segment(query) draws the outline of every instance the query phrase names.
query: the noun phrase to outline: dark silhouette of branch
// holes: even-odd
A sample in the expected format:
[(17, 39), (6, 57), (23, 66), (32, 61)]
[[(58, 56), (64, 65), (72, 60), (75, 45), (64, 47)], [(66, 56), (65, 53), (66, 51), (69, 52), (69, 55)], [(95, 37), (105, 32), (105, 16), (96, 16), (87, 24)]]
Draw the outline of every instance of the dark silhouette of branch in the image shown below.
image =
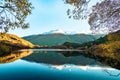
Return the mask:
[(2, 10), (0, 11), (0, 15), (3, 11), (4, 12), (5, 7), (4, 6), (0, 6), (0, 8), (2, 8)]
[(17, 16), (15, 16), (12, 12), (7, 9), (5, 9), (5, 10), (15, 17), (17, 19), (18, 19)]
[(120, 8), (117, 9), (110, 14), (109, 17), (110, 17), (116, 13), (116, 12), (120, 13)]
[(114, 74), (110, 73), (107, 69), (104, 70), (102, 70), (109, 74), (109, 76), (119, 77), (120, 75), (120, 71), (118, 74)]
[(0, 8), (7, 8), (4, 6), (0, 6)]
[(30, 14), (31, 14), (31, 10), (33, 9), (32, 4), (32, 3), (27, 0), (3, 0), (5, 1), (1, 4), (3, 5), (0, 5), (0, 23), (1, 21), (0, 27), (1, 29), (0, 30), (3, 29), (4, 29), (4, 32), (8, 32), (10, 28), (11, 29), (14, 30), (16, 28), (20, 28), (24, 29), (29, 27), (28, 23), (25, 22), (26, 17)]

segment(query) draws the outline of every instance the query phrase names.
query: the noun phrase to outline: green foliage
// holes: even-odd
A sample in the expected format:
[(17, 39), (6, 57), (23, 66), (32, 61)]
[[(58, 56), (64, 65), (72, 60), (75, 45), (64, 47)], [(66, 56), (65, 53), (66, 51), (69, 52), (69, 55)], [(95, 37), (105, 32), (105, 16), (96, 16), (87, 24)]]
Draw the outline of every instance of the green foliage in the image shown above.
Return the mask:
[(84, 47), (86, 46), (89, 47), (96, 45), (109, 43), (107, 44), (110, 44), (112, 42), (116, 41), (120, 41), (120, 29), (119, 31), (112, 33), (109, 34), (103, 37), (98, 38), (97, 40), (84, 43), (79, 46)]
[(101, 54), (103, 53), (104, 56), (106, 54), (104, 53), (109, 53), (107, 54), (106, 55), (110, 57), (111, 54), (111, 58), (113, 54), (116, 53), (120, 53), (120, 29), (119, 31), (112, 33), (109, 34), (103, 37), (101, 37), (98, 39), (97, 40), (84, 43), (80, 44), (79, 43), (75, 43), (67, 42), (62, 45), (69, 47), (67, 48), (73, 47), (71, 48), (83, 49), (81, 50), (85, 49), (86, 51), (86, 49), (90, 50), (91, 54), (92, 53), (98, 54), (102, 56)]
[(81, 43), (75, 43), (67, 42), (62, 45), (64, 45), (68, 47), (68, 48), (71, 47), (76, 48), (80, 48), (80, 46), (83, 50), (83, 48), (86, 49), (94, 45), (98, 45), (106, 42), (108, 40), (104, 37), (101, 37), (93, 41), (90, 41), (86, 42), (79, 44)]
[(30, 14), (31, 14), (31, 9), (33, 8), (31, 2), (30, 4), (29, 0), (1, 0), (0, 9), (0, 26), (2, 30), (3, 28), (4, 32), (8, 32), (9, 29), (22, 28), (22, 29), (27, 28), (28, 28), (29, 24), (25, 22), (26, 17)]
[(49, 34), (45, 35), (34, 35), (25, 37), (23, 38), (33, 43), (34, 44), (44, 46), (51, 46), (60, 45), (66, 42), (77, 43), (81, 43), (79, 44), (86, 42), (95, 40), (99, 38), (101, 36), (99, 35), (90, 35), (82, 34), (70, 35), (56, 34)]
[(64, 42), (66, 43), (62, 44), (68, 48), (77, 48), (81, 45), (77, 43), (76, 43)]
[(107, 42), (106, 35), (105, 37), (101, 37), (98, 39), (94, 41), (92, 41), (85, 43), (81, 44), (81, 46), (85, 46), (90, 47), (94, 45), (97, 45)]

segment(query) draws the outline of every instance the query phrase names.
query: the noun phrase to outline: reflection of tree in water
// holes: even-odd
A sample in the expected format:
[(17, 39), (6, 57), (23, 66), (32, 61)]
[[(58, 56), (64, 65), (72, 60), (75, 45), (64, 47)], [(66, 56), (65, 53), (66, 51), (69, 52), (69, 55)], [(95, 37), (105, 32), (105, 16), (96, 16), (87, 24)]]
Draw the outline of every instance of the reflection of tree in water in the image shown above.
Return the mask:
[(120, 59), (116, 57), (116, 58), (103, 57), (98, 57), (100, 56), (94, 58), (99, 61), (103, 64), (105, 64), (112, 67), (120, 70), (120, 61), (117, 59)]
[(119, 56), (120, 55), (118, 55), (113, 58), (103, 56), (99, 55), (101, 56), (97, 56), (91, 53), (85, 52), (80, 52), (74, 51), (72, 52), (61, 52), (64, 56), (68, 57), (73, 56), (77, 56), (82, 55), (89, 58), (92, 58), (102, 63), (103, 64), (107, 65), (120, 70), (120, 61), (119, 58), (120, 60)]
[(112, 67), (120, 70), (120, 62), (117, 58), (113, 58), (103, 57), (96, 57), (94, 58), (104, 64), (108, 65)]
[(82, 52), (83, 53), (85, 52), (73, 51), (59, 51), (59, 53), (61, 53), (66, 57), (76, 56), (80, 56)]
[(26, 50), (28, 51), (15, 51), (9, 54), (4, 55), (0, 56), (0, 63), (9, 63), (19, 59), (27, 56), (31, 54), (33, 52), (30, 50)]
[(108, 65), (112, 67), (120, 70), (120, 61), (118, 56), (116, 56), (113, 58), (111, 58), (103, 56), (96, 56), (93, 54), (85, 52), (71, 51), (73, 52), (59, 52), (61, 53), (66, 57), (74, 56), (78, 56), (82, 55), (86, 57), (92, 58), (102, 63), (103, 64)]
[(113, 74), (112, 72), (108, 72), (110, 71), (106, 69), (102, 70), (105, 71), (108, 75), (109, 73), (109, 76), (119, 77), (120, 76), (120, 72), (116, 73), (118, 74)]
[[(65, 59), (72, 57), (76, 57), (77, 58), (79, 56), (83, 56), (87, 58), (91, 58), (96, 60), (94, 61), (98, 61), (101, 62), (101, 63), (112, 67), (120, 70), (120, 66), (119, 68), (120, 64), (119, 57), (112, 58), (101, 56), (97, 56), (91, 53), (90, 53), (83, 51), (46, 51), (48, 50), (43, 51), (37, 50), (39, 51), (34, 51), (34, 53), (39, 53), (39, 54), (33, 54), (30, 56), (26, 58), (23, 59), (33, 60), (33, 59), (38, 62), (43, 62), (41, 61), (45, 62), (44, 61), (48, 62), (52, 63), (50, 62), (56, 62), (54, 63), (59, 64), (59, 61), (60, 61), (64, 62), (65, 62), (65, 60), (63, 61), (63, 58), (62, 61), (60, 57), (60, 59), (58, 59), (59, 57), (61, 56), (57, 54), (59, 54), (63, 55), (64, 60)], [(79, 63), (80, 61), (79, 60), (81, 59), (78, 59), (77, 62), (75, 60), (74, 63)], [(55, 59), (52, 59), (50, 58), (52, 57), (54, 56)], [(56, 58), (57, 59), (59, 60), (58, 61), (55, 61)], [(38, 56), (42, 58), (37, 58), (39, 57), (36, 55), (40, 55)], [(42, 54), (45, 53), (47, 54)], [(81, 60), (84, 61), (86, 60)], [(68, 62), (71, 63), (73, 62)]]
[(56, 65), (70, 64), (81, 65), (92, 65), (96, 64), (101, 65), (100, 63), (93, 59), (89, 58), (87, 58), (82, 55), (78, 52), (74, 51), (75, 52), (69, 51), (50, 51), (46, 52), (42, 51), (34, 51), (36, 52), (24, 58), (21, 59), (29, 61), (31, 62), (42, 63)]

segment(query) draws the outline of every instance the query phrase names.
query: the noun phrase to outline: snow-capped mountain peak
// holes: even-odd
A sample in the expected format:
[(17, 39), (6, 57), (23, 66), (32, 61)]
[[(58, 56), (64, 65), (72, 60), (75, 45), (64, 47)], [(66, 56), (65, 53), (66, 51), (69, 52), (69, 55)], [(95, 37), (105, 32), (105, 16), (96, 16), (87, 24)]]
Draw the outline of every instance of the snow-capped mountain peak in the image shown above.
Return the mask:
[(44, 34), (65, 34), (67, 32), (64, 32), (64, 31), (60, 29), (55, 29), (57, 30), (51, 30), (47, 32), (43, 33)]
[(68, 35), (81, 34), (86, 34), (88, 33), (81, 31), (83, 32), (73, 31), (68, 31), (66, 32), (60, 29), (55, 29), (57, 30), (51, 30), (47, 32), (41, 33), (44, 34), (63, 34)]

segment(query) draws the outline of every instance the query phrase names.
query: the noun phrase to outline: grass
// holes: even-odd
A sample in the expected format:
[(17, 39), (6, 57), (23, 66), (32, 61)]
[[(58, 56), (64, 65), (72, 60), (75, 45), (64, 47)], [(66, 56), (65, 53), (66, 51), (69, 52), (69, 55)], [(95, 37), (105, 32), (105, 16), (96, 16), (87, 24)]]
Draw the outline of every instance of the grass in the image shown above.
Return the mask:
[(35, 46), (33, 44), (17, 36), (12, 34), (8, 34), (0, 33), (0, 55), (1, 55), (5, 53), (9, 53), (15, 50), (26, 48), (32, 48)]

